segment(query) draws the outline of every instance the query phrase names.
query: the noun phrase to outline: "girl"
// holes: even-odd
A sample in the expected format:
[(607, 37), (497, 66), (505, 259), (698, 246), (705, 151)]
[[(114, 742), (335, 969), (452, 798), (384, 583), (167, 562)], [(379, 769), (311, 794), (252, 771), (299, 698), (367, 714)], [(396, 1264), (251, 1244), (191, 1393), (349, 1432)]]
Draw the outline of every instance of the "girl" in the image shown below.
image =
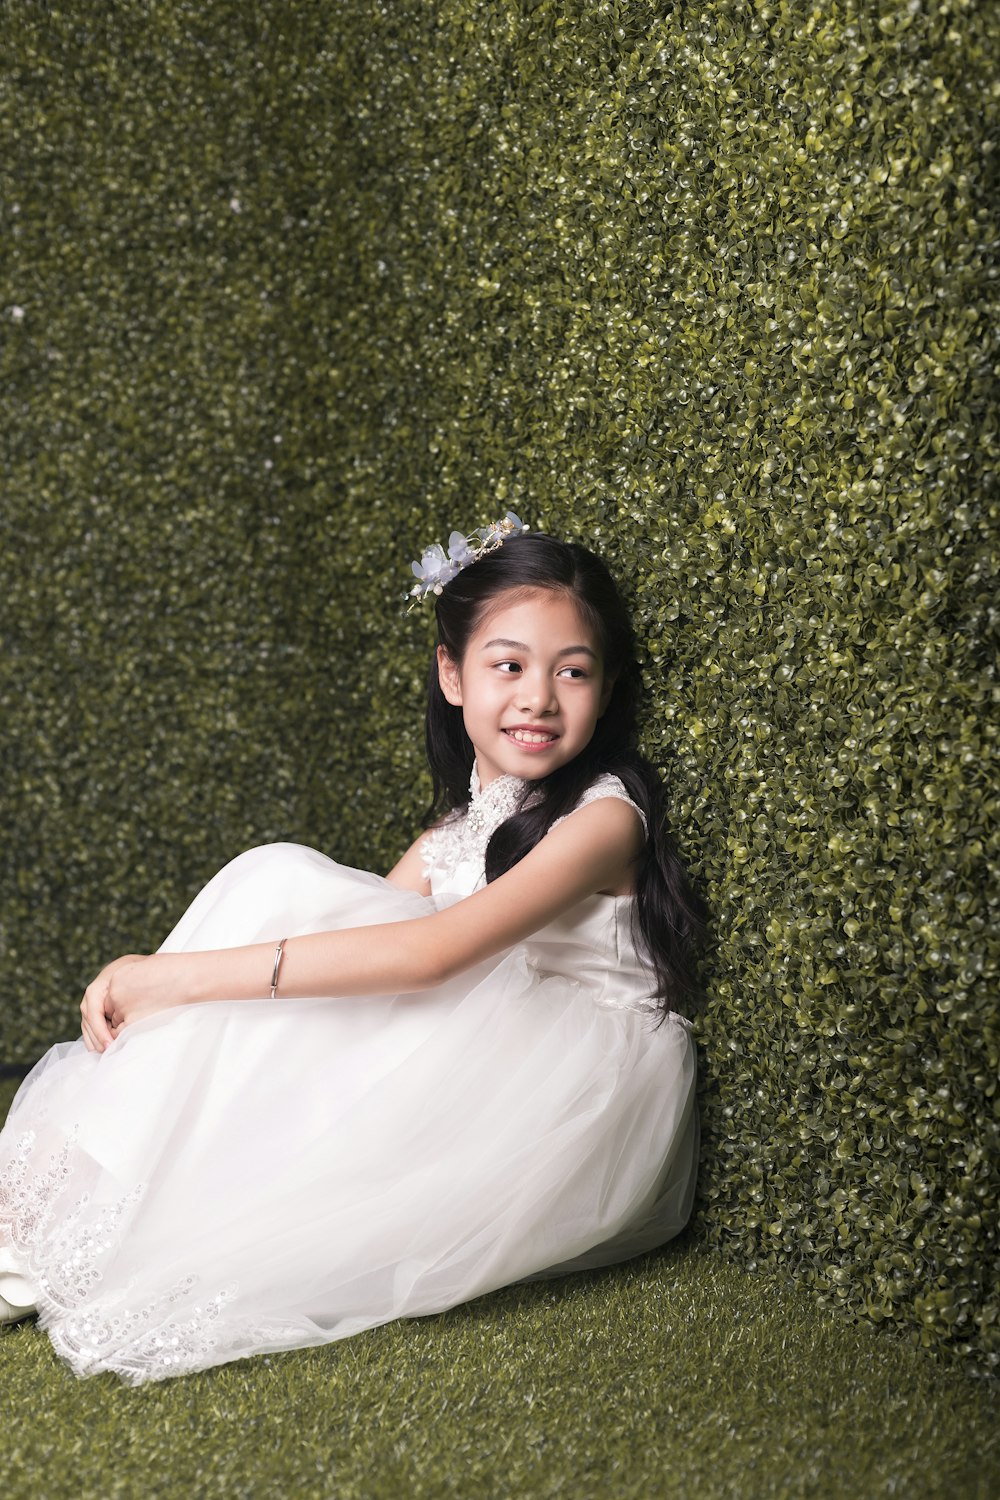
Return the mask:
[(436, 598), (439, 643), (431, 666), (426, 730), (437, 818), (385, 878), (340, 866), (311, 849), (284, 843), (252, 849), (230, 862), (197, 897), (157, 955), (119, 957), (89, 985), (82, 1003), (82, 1040), (53, 1046), (23, 1083), (0, 1142), (0, 1312), (9, 1322), (35, 1311), (57, 1351), (79, 1376), (110, 1369), (134, 1385), (261, 1352), (325, 1343), (395, 1318), (437, 1312), (519, 1279), (608, 1264), (660, 1245), (682, 1229), (692, 1204), (697, 1154), (694, 1041), (674, 1006), (693, 988), (692, 965), (706, 914), (662, 832), (660, 782), (633, 747), (638, 676), (629, 621), (606, 566), (584, 548), (526, 531), (511, 513), (503, 521), (424, 554), (413, 593)]

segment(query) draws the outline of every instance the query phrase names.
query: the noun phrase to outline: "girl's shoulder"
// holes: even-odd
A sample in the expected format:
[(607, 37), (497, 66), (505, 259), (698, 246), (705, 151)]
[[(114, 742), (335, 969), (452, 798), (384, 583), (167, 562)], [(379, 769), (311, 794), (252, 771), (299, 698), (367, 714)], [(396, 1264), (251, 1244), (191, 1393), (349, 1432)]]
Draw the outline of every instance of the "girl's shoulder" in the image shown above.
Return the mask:
[(644, 834), (648, 835), (648, 821), (645, 813), (630, 795), (620, 778), (610, 773), (601, 773), (588, 786), (579, 797), (570, 812), (554, 820), (549, 830), (550, 832), (582, 808), (594, 802), (607, 798), (617, 799), (625, 802), (636, 811), (642, 824)]
[[(510, 776), (491, 783), (485, 796), (474, 797), (470, 804), (449, 813), (422, 835), (419, 844), (423, 876), (427, 881), (443, 873), (452, 873), (460, 866), (474, 863), (477, 868), (485, 864), (486, 849), (493, 832), (520, 808), (531, 805), (531, 791), (524, 799), (525, 785)], [(571, 809), (553, 821), (547, 832), (551, 832), (582, 808), (602, 799), (611, 798), (625, 802), (638, 814), (645, 835), (649, 834), (646, 814), (629, 794), (622, 780), (610, 773), (601, 773), (584, 789)]]

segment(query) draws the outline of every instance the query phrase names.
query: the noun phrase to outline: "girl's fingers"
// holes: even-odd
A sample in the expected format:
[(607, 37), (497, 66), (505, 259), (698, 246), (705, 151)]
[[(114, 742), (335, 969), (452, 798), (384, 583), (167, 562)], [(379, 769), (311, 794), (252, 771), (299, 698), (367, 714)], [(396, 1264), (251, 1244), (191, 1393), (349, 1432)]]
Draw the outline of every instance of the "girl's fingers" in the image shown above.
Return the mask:
[(84, 1030), (84, 1039), (90, 1050), (97, 1052), (103, 1051), (103, 1045), (98, 1037), (89, 1023), (85, 1023)]
[(85, 1036), (88, 1031), (94, 1045), (93, 1050), (102, 1051), (114, 1038), (109, 1028), (105, 1012), (105, 993), (99, 996), (95, 992), (95, 985), (90, 985), (85, 993), (81, 1006)]

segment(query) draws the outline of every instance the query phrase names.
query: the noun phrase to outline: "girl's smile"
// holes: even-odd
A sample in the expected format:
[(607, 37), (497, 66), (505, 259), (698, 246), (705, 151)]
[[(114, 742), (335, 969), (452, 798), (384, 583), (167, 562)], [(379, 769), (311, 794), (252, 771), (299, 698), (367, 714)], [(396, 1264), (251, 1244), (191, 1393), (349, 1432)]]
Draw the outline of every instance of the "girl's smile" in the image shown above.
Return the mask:
[(574, 601), (565, 593), (546, 588), (517, 593), (488, 613), (471, 636), (461, 665), (454, 663), (444, 650), (438, 650), (441, 687), (448, 702), (462, 708), (465, 727), (474, 747), (482, 786), (503, 773), (529, 779), (544, 776), (573, 759), (586, 746), (609, 699), (613, 683), (606, 681), (595, 632), (584, 621)]
[(523, 725), (505, 729), (503, 732), (525, 748), (543, 748), (550, 744), (554, 743), (558, 736), (549, 731), (528, 725)]

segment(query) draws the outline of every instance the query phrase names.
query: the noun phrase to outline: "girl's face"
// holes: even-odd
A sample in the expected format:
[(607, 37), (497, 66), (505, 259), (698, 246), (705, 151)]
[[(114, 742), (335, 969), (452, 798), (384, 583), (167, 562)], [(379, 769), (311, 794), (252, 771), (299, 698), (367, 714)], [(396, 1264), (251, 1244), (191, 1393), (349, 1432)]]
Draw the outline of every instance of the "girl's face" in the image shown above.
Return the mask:
[(475, 751), (482, 786), (504, 773), (528, 780), (539, 779), (572, 760), (588, 743), (612, 693), (613, 680), (606, 680), (596, 637), (582, 619), (574, 601), (563, 592), (539, 589), (502, 595), (471, 635), (463, 661), (458, 665), (438, 647), (439, 678), (446, 701), (462, 708), (465, 727)]

